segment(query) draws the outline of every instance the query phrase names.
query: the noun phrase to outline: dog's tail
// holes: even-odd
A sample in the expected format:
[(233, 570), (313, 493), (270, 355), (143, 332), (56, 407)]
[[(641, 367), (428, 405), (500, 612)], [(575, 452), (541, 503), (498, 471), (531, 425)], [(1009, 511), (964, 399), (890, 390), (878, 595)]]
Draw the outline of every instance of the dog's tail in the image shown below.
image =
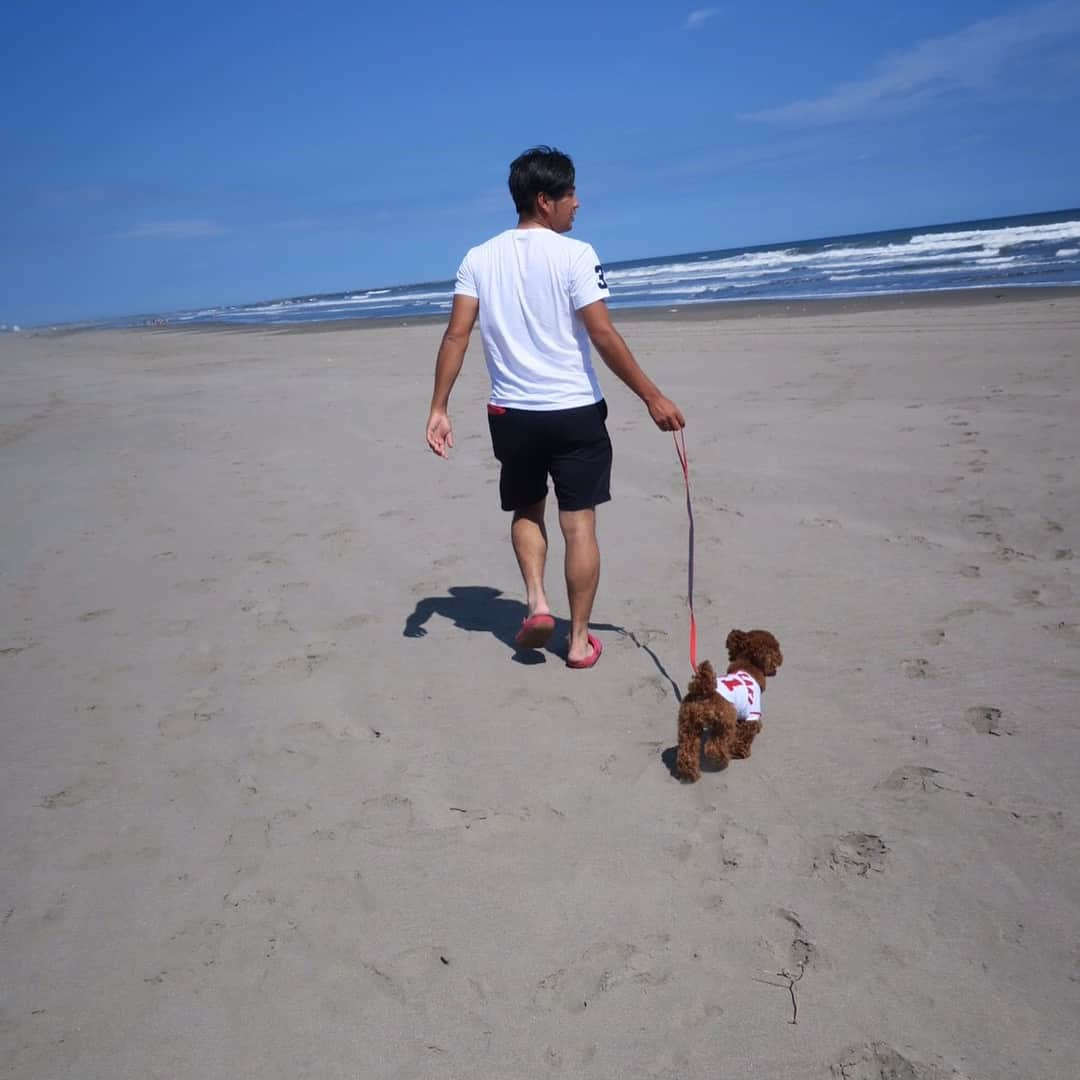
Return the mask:
[(692, 700), (707, 698), (716, 694), (717, 678), (714, 668), (708, 660), (702, 660), (689, 683), (686, 697)]

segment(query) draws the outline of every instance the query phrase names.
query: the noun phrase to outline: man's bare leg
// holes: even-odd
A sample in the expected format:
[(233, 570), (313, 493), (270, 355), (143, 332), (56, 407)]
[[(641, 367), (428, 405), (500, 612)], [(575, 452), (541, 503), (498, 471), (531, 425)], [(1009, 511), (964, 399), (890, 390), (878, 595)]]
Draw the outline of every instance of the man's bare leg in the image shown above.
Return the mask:
[(600, 555), (596, 534), (594, 509), (575, 511), (560, 511), (559, 519), (565, 542), (565, 572), (571, 619), (568, 659), (572, 661), (585, 659), (593, 652), (588, 641), (588, 627), (599, 579)]
[(526, 588), (528, 615), (551, 613), (543, 585), (548, 544), (544, 518), (546, 498), (536, 503), (514, 512), (511, 529), (512, 544)]

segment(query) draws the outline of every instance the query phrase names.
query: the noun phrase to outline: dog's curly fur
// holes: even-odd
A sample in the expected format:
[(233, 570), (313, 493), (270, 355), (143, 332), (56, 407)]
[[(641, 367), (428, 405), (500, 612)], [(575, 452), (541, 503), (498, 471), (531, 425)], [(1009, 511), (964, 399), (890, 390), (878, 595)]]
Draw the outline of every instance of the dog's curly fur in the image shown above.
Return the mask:
[[(677, 778), (692, 783), (700, 778), (700, 761), (702, 754), (712, 765), (723, 766), (731, 759), (749, 758), (754, 738), (761, 729), (761, 720), (738, 722), (735, 707), (717, 692), (717, 677), (710, 661), (701, 662), (682, 700), (678, 718), (678, 744), (675, 771)], [(742, 669), (756, 679), (763, 694), (767, 678), (774, 675), (784, 659), (777, 640), (769, 631), (732, 629), (725, 642), (729, 657), (728, 674)]]

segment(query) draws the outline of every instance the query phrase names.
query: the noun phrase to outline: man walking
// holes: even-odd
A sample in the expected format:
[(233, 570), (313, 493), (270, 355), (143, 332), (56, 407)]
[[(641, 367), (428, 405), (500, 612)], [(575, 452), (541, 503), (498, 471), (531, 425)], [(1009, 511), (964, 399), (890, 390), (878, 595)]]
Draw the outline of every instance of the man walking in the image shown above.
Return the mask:
[(590, 341), (610, 369), (644, 402), (659, 429), (672, 432), (686, 426), (681, 412), (646, 376), (611, 321), (605, 302), (609, 294), (602, 264), (591, 246), (567, 237), (579, 205), (575, 192), (575, 169), (569, 156), (544, 145), (525, 152), (511, 163), (509, 185), (519, 218), (517, 226), (470, 250), (459, 268), (450, 319), (437, 356), (433, 394), (426, 435), (431, 450), (445, 459), (454, 441), (447, 405), (478, 316), (491, 387), (488, 416), (494, 454), (501, 464), (500, 493), (502, 509), (512, 512), (511, 540), (525, 585), (528, 612), (515, 641), (520, 648), (541, 648), (556, 626), (543, 585), (547, 551), (545, 509), (549, 475), (554, 485), (565, 546), (565, 573), (571, 624), (566, 664), (574, 669), (594, 666), (603, 646), (587, 629), (599, 580), (600, 554), (596, 536), (595, 507), (610, 499), (611, 444), (606, 427), (607, 408), (591, 362)]

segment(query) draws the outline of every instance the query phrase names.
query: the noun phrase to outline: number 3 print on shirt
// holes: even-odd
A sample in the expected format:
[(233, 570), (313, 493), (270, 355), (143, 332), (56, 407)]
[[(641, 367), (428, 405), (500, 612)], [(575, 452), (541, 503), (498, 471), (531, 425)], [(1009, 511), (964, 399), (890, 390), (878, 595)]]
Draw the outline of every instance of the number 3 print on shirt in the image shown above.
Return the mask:
[(600, 288), (605, 289), (609, 289), (605, 279), (604, 270), (602, 264), (597, 264), (594, 269), (598, 276), (598, 283)]

